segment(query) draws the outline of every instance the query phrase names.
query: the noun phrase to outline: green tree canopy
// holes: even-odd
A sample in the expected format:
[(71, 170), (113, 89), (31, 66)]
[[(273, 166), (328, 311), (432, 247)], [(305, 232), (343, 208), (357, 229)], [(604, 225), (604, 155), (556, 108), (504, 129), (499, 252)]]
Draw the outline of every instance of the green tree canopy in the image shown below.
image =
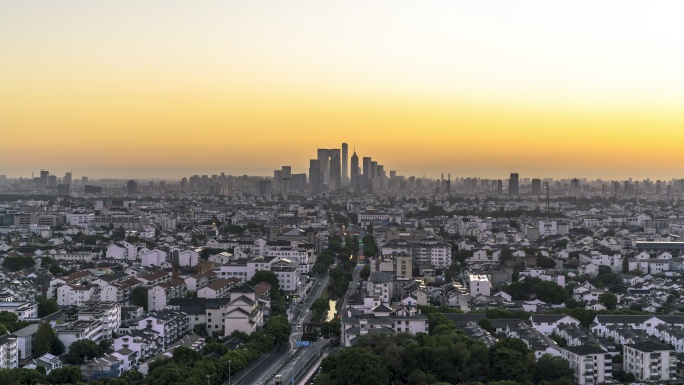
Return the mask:
[(36, 332), (33, 345), (34, 352), (33, 352), (36, 356), (40, 356), (44, 354), (49, 352), (53, 343), (53, 339), (57, 335), (48, 322), (41, 322)]
[(143, 307), (144, 311), (148, 309), (148, 289), (142, 286), (138, 286), (132, 290), (130, 296), (130, 300), (133, 305)]

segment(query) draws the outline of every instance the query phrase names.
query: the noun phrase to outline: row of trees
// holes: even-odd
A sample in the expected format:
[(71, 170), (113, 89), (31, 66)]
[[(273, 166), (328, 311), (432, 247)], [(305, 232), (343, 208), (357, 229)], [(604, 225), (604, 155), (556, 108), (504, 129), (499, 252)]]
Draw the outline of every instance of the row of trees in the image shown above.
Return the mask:
[(564, 288), (551, 281), (543, 281), (537, 277), (529, 278), (529, 277), (521, 281), (514, 282), (504, 287), (503, 289), (506, 293), (510, 294), (513, 300), (529, 300), (533, 298), (536, 298), (547, 303), (556, 304), (561, 304), (565, 302), (568, 297), (568, 294)]
[(391, 336), (374, 334), (360, 337), (354, 347), (347, 348), (338, 355), (328, 357), (322, 362), (321, 373), (313, 382), (317, 385), (385, 384), (389, 383), (417, 385), (467, 384), (480, 384), (485, 383), (499, 385), (510, 384), (571, 385), (572, 372), (567, 362), (560, 357), (544, 356), (538, 361), (522, 340), (503, 338), (489, 348), (481, 342), (469, 338), (451, 322), (438, 312), (430, 315), (430, 335), (420, 333), (414, 336), (404, 333)]

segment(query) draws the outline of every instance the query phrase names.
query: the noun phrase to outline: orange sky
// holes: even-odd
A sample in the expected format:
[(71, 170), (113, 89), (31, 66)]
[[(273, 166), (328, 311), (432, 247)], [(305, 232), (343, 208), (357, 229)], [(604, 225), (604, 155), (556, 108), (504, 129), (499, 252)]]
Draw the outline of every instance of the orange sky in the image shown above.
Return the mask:
[(293, 165), (293, 172), (304, 172), (317, 147), (338, 147), (343, 141), (400, 174), (504, 177), (516, 170), (523, 177), (680, 178), (684, 154), (679, 148), (684, 139), (684, 52), (672, 48), (683, 45), (684, 27), (676, 18), (683, 10), (679, 3), (591, 2), (501, 1), (494, 5), (455, 1), (295, 2), (168, 1), (162, 5), (129, 1), (97, 5), (84, 0), (64, 4), (24, 1), (2, 5), (0, 12), (0, 175), (27, 176), (43, 167), (59, 175), (71, 169), (75, 175), (126, 177), (176, 177), (189, 174), (220, 173), (269, 175), (283, 164)]

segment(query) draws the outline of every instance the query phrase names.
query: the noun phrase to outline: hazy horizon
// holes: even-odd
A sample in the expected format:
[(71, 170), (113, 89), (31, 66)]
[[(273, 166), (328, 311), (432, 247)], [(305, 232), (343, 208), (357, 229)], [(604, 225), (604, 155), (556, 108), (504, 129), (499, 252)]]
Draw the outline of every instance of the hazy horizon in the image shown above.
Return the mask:
[(677, 19), (684, 9), (684, 3), (598, 2), (499, 1), (483, 3), (468, 1), (353, 1), (248, 2), (224, 1), (144, 3), (131, 1), (104, 3), (77, 0), (69, 2), (5, 2), (0, 13), (0, 41), (3, 47), (0, 80), (0, 174), (23, 178), (42, 169), (72, 171), (77, 175), (131, 178), (170, 177), (227, 172), (269, 175), (282, 165), (291, 165), (294, 172), (306, 172), (317, 147), (336, 147), (345, 142), (361, 156), (370, 156), (398, 174), (470, 176), (505, 179), (511, 171), (530, 177), (578, 177), (610, 179), (669, 179), (679, 177), (684, 158), (680, 143), (684, 142), (684, 51), (672, 48), (684, 44), (684, 25)]

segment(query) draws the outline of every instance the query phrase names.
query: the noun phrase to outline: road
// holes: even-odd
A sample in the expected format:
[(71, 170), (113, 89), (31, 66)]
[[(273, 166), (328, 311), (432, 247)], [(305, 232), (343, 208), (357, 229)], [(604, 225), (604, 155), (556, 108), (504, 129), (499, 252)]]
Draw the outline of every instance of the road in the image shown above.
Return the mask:
[[(238, 385), (265, 384), (272, 382), (272, 377), (283, 368), (299, 360), (299, 356), (295, 357), (293, 362), (290, 358), (295, 355), (297, 349), (295, 346), (297, 340), (301, 339), (303, 332), (303, 326), (309, 319), (311, 315), (310, 308), (313, 302), (321, 296), (328, 283), (329, 277), (327, 271), (325, 275), (317, 280), (322, 284), (314, 283), (309, 293), (298, 306), (293, 306), (288, 311), (288, 319), (293, 328), (288, 347), (280, 352), (277, 352), (265, 360), (261, 365), (242, 377), (233, 379), (232, 384)], [(310, 359), (311, 351), (302, 356)], [(292, 374), (292, 370), (290, 370), (290, 375)]]
[[(315, 345), (311, 347), (301, 348), (299, 354), (287, 362), (277, 373), (283, 376), (283, 383), (286, 384), (292, 383), (299, 384), (301, 379), (303, 384), (311, 376), (310, 372), (315, 371), (320, 364), (320, 361), (317, 361), (321, 351), (320, 346), (327, 346), (327, 342), (321, 341), (317, 342), (323, 345)], [(365, 265), (365, 261), (361, 258), (363, 255), (363, 244), (360, 244), (360, 250), (356, 257), (357, 261), (357, 265), (353, 273), (353, 277), (342, 303), (341, 309), (345, 308), (349, 297), (357, 291), (357, 286), (361, 279), (359, 274)], [(364, 262), (358, 263), (359, 260)], [(327, 282), (322, 285), (327, 285)]]

